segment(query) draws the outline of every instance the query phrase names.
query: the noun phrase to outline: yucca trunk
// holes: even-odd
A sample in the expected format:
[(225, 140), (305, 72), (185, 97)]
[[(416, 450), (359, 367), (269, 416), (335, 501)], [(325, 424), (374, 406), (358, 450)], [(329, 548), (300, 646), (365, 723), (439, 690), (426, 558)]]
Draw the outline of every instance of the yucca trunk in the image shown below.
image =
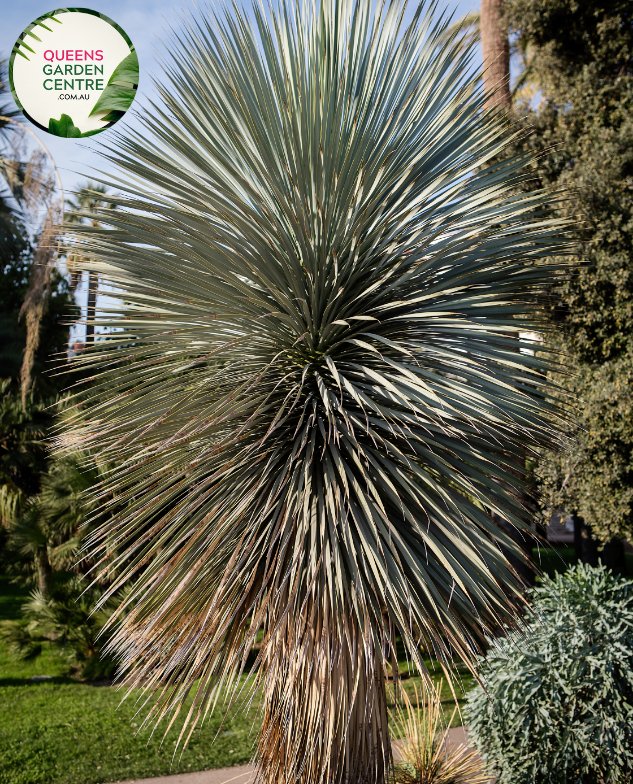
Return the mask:
[(262, 658), (265, 674), (264, 685), (263, 724), (257, 751), (260, 777), (267, 784), (330, 783), (357, 782), (361, 784), (382, 784), (391, 759), (384, 672), (380, 655), (374, 649), (371, 629), (360, 629), (352, 614), (336, 618), (331, 617), (329, 608), (310, 602), (299, 617), (288, 614), (266, 648), (271, 651)]

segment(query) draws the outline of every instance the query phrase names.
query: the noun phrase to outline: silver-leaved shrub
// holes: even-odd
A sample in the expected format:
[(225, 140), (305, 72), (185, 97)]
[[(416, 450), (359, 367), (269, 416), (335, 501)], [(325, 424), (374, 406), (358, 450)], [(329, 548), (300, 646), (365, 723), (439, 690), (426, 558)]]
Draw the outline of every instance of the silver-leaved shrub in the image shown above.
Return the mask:
[(480, 660), (482, 683), (468, 695), (467, 718), (471, 740), (501, 784), (620, 784), (630, 782), (633, 769), (633, 581), (615, 577), (603, 567), (594, 568), (581, 564), (552, 579), (546, 578), (542, 586), (532, 592), (534, 618), (522, 633), (514, 632), (493, 642), (486, 656)]

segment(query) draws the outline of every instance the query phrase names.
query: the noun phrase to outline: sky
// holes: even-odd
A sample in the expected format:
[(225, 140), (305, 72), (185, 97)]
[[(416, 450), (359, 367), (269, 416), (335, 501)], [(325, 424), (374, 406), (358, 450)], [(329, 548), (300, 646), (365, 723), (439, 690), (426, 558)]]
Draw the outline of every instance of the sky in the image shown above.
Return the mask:
[[(81, 3), (80, 7), (92, 9), (107, 15), (123, 28), (134, 44), (139, 58), (140, 70), (139, 90), (132, 109), (143, 105), (143, 96), (152, 95), (151, 80), (162, 72), (156, 58), (161, 42), (167, 39), (167, 30), (179, 27), (178, 17), (183, 11), (194, 8), (194, 0), (104, 0), (100, 2)], [(104, 173), (106, 181), (110, 166), (99, 154), (112, 135), (112, 131), (105, 131), (93, 137), (77, 139), (55, 137), (34, 126), (20, 114), (16, 118), (26, 124), (44, 144), (54, 159), (67, 198), (88, 180)], [(49, 0), (5, 0), (0, 31), (0, 56), (7, 59), (20, 33), (38, 17), (59, 7)], [(479, 0), (438, 0), (438, 9), (453, 13), (457, 19), (479, 8)], [(124, 131), (125, 126), (140, 127), (133, 111), (129, 111), (116, 125), (117, 131)], [(84, 314), (87, 292), (85, 282), (76, 290), (76, 299)], [(71, 329), (71, 344), (76, 340), (82, 340), (85, 328), (81, 323)], [(107, 294), (102, 289), (97, 307), (108, 300)], [(12, 108), (17, 109), (10, 94), (7, 99)], [(414, 4), (410, 0), (409, 17), (413, 15)], [(196, 4), (205, 7), (205, 0), (201, 0)]]

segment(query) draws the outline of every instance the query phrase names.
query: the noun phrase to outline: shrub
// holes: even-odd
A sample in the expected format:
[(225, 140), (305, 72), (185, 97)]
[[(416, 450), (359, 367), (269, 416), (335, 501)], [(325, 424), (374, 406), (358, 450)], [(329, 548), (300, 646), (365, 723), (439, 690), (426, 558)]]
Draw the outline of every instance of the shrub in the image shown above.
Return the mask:
[(97, 610), (97, 604), (101, 597), (101, 592), (97, 586), (88, 587), (78, 579), (74, 578), (57, 584), (47, 597), (38, 590), (33, 591), (29, 600), (21, 607), (26, 624), (19, 621), (0, 621), (0, 638), (6, 642), (11, 653), (18, 658), (29, 659), (39, 655), (44, 644), (51, 643), (56, 647), (72, 667), (78, 671), (82, 678), (96, 680), (113, 677), (116, 669), (114, 660), (102, 652), (106, 640), (100, 637), (101, 630), (117, 604), (112, 600)]
[(602, 566), (595, 568), (580, 564), (553, 578), (545, 578), (543, 586), (532, 591), (535, 616), (523, 634), (515, 632), (493, 642), (487, 656), (480, 660), (482, 683), (469, 694), (466, 714), (471, 740), (498, 777), (498, 784), (576, 784), (629, 782), (633, 763), (633, 581), (615, 577)]

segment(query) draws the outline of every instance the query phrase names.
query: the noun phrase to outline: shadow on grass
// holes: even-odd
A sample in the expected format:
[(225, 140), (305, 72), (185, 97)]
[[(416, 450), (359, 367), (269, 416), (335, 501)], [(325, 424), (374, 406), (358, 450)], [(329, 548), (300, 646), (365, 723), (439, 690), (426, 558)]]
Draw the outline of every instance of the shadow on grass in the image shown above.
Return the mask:
[[(12, 677), (0, 677), (0, 687), (14, 687), (18, 686), (22, 687), (27, 686), (38, 687), (44, 685), (58, 685), (77, 684), (81, 682), (69, 676), (55, 676), (49, 678), (39, 679)], [(83, 685), (91, 685), (87, 683)]]

